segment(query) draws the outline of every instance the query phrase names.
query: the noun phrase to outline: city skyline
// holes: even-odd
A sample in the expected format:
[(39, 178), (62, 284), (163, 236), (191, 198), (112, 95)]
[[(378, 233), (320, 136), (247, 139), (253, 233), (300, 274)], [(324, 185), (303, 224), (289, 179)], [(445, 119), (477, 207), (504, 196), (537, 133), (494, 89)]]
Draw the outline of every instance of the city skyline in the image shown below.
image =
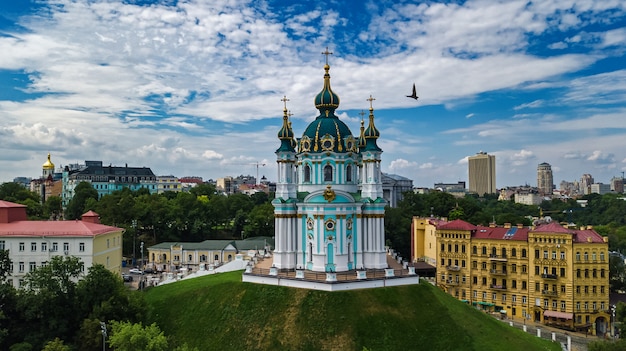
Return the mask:
[[(376, 125), (381, 132), (382, 171), (407, 177), (418, 187), (468, 180), (467, 158), (481, 151), (496, 156), (496, 188), (537, 183), (536, 165), (545, 162), (551, 164), (555, 182), (579, 180), (585, 172), (604, 184), (625, 170), (626, 104), (626, 5), (616, 0), (573, 5), (568, 1), (516, 2), (496, 3), (491, 1), (437, 2), (379, 1), (354, 4), (332, 3), (323, 8), (315, 3), (228, 1), (205, 4), (200, 1), (59, 1), (52, 2), (20, 1), (0, 4), (0, 109), (1, 119), (0, 183), (20, 176), (37, 177), (49, 151), (56, 166), (98, 159), (107, 164), (151, 167), (156, 175), (194, 175), (209, 179), (246, 174), (263, 176), (276, 181), (277, 134), (282, 122), (283, 96), (287, 96), (294, 132), (299, 137), (317, 113), (312, 100), (321, 87), (325, 57), (321, 54), (328, 46), (333, 90), (342, 98), (337, 114), (357, 134), (362, 110), (368, 110), (367, 96), (372, 95)], [(415, 82), (419, 100), (407, 98)]]

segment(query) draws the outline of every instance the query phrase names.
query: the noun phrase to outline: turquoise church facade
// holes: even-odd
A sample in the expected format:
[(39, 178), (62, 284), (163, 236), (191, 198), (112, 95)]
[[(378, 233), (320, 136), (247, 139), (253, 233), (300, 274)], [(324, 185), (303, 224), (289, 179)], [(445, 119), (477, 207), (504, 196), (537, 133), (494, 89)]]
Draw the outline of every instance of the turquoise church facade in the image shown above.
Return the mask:
[(359, 135), (354, 136), (347, 125), (334, 114), (339, 105), (339, 96), (332, 91), (330, 83), (330, 66), (326, 62), (322, 90), (314, 99), (315, 106), (319, 111), (317, 118), (307, 126), (300, 138), (295, 137), (290, 122), (285, 100), (283, 123), (278, 135), (280, 146), (276, 151), (278, 168), (278, 178), (275, 197), (273, 201), (275, 220), (275, 247), (272, 264), (279, 269), (300, 269), (321, 272), (341, 272), (364, 269), (380, 269), (387, 268), (384, 234), (384, 218), (386, 202), (383, 198), (382, 175), (380, 166), (382, 150), (376, 145), (380, 134), (375, 125), (372, 103), (374, 99), (370, 96), (369, 120), (367, 124), (362, 119)]

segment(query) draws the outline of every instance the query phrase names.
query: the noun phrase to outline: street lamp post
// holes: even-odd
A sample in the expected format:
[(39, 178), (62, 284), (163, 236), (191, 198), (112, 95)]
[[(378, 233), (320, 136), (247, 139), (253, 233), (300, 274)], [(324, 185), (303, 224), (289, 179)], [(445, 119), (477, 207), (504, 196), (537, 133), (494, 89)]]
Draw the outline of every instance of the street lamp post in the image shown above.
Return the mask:
[(105, 351), (106, 351), (106, 344), (107, 330), (106, 323), (104, 322), (100, 322), (102, 337), (102, 350)]
[(142, 240), (140, 245), (141, 253), (141, 275), (140, 288), (143, 289), (144, 279), (144, 270), (143, 257), (144, 243)]

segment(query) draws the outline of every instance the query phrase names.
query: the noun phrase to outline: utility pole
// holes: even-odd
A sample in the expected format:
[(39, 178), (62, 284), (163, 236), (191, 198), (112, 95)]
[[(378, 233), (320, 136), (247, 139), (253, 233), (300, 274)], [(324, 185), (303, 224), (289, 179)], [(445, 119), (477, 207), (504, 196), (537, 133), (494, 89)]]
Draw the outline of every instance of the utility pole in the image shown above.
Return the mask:
[(141, 253), (141, 276), (140, 285), (140, 289), (143, 290), (143, 285), (145, 284), (144, 279), (144, 270), (143, 257), (144, 243), (142, 240), (140, 245)]
[(106, 323), (104, 322), (100, 322), (102, 337), (102, 350), (105, 351), (106, 351), (106, 344), (107, 330)]

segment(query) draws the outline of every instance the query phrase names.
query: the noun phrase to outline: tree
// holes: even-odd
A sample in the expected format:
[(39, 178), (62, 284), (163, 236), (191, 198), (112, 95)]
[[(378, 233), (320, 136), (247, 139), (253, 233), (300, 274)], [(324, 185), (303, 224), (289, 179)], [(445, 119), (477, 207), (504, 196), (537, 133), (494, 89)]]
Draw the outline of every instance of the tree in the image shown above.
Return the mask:
[(112, 321), (111, 324), (111, 334), (109, 338), (109, 345), (117, 351), (134, 351), (138, 350), (149, 351), (164, 351), (169, 350), (168, 341), (165, 335), (155, 323), (145, 327), (141, 324), (137, 323)]
[(145, 303), (143, 301), (143, 296), (127, 289), (119, 276), (105, 268), (103, 265), (98, 264), (89, 268), (88, 274), (81, 280), (77, 283), (77, 293), (78, 309), (81, 316), (97, 319), (101, 321), (116, 320), (125, 320), (137, 322), (142, 320), (146, 309)]
[(4, 283), (5, 282), (8, 275), (9, 275), (12, 264), (9, 254), (9, 250), (0, 250), (0, 283)]
[(50, 341), (46, 344), (42, 350), (43, 351), (70, 351), (70, 347), (64, 344), (64, 342), (58, 338), (53, 339), (55, 340)]
[(75, 187), (74, 192), (74, 196), (69, 202), (66, 209), (66, 219), (76, 219), (80, 218), (82, 214), (86, 212), (85, 209), (85, 205), (88, 199), (98, 200), (98, 192), (92, 187), (91, 183), (87, 182), (81, 182)]
[(36, 193), (32, 192), (21, 185), (17, 183), (13, 182), (7, 182), (0, 185), (0, 199), (7, 201), (12, 202), (23, 204), (25, 200), (30, 199), (38, 203), (40, 201), (39, 197)]
[(46, 199), (44, 206), (44, 217), (50, 219), (56, 220), (61, 218), (62, 212), (62, 199), (58, 196), (51, 196)]
[(44, 343), (56, 337), (66, 340), (72, 340), (76, 327), (84, 317), (77, 313), (68, 313), (68, 311), (75, 311), (77, 303), (76, 296), (76, 281), (82, 270), (82, 264), (79, 258), (73, 257), (53, 256), (47, 266), (39, 267), (25, 276), (25, 284), (19, 296), (17, 309), (21, 316), (16, 332), (24, 337), (26, 341), (38, 349), (43, 347)]
[(0, 250), (0, 349), (6, 349), (8, 344), (8, 340), (10, 336), (10, 332), (11, 322), (13, 319), (15, 309), (16, 297), (15, 290), (12, 284), (6, 281), (6, 279), (10, 271), (11, 263), (8, 250)]
[(609, 255), (609, 277), (610, 291), (615, 292), (619, 290), (626, 290), (626, 268), (624, 262), (622, 258), (618, 256)]
[(244, 233), (245, 237), (266, 236), (273, 236), (274, 230), (274, 209), (273, 205), (269, 203), (266, 203), (261, 205), (254, 207), (250, 213), (247, 224), (244, 227)]

